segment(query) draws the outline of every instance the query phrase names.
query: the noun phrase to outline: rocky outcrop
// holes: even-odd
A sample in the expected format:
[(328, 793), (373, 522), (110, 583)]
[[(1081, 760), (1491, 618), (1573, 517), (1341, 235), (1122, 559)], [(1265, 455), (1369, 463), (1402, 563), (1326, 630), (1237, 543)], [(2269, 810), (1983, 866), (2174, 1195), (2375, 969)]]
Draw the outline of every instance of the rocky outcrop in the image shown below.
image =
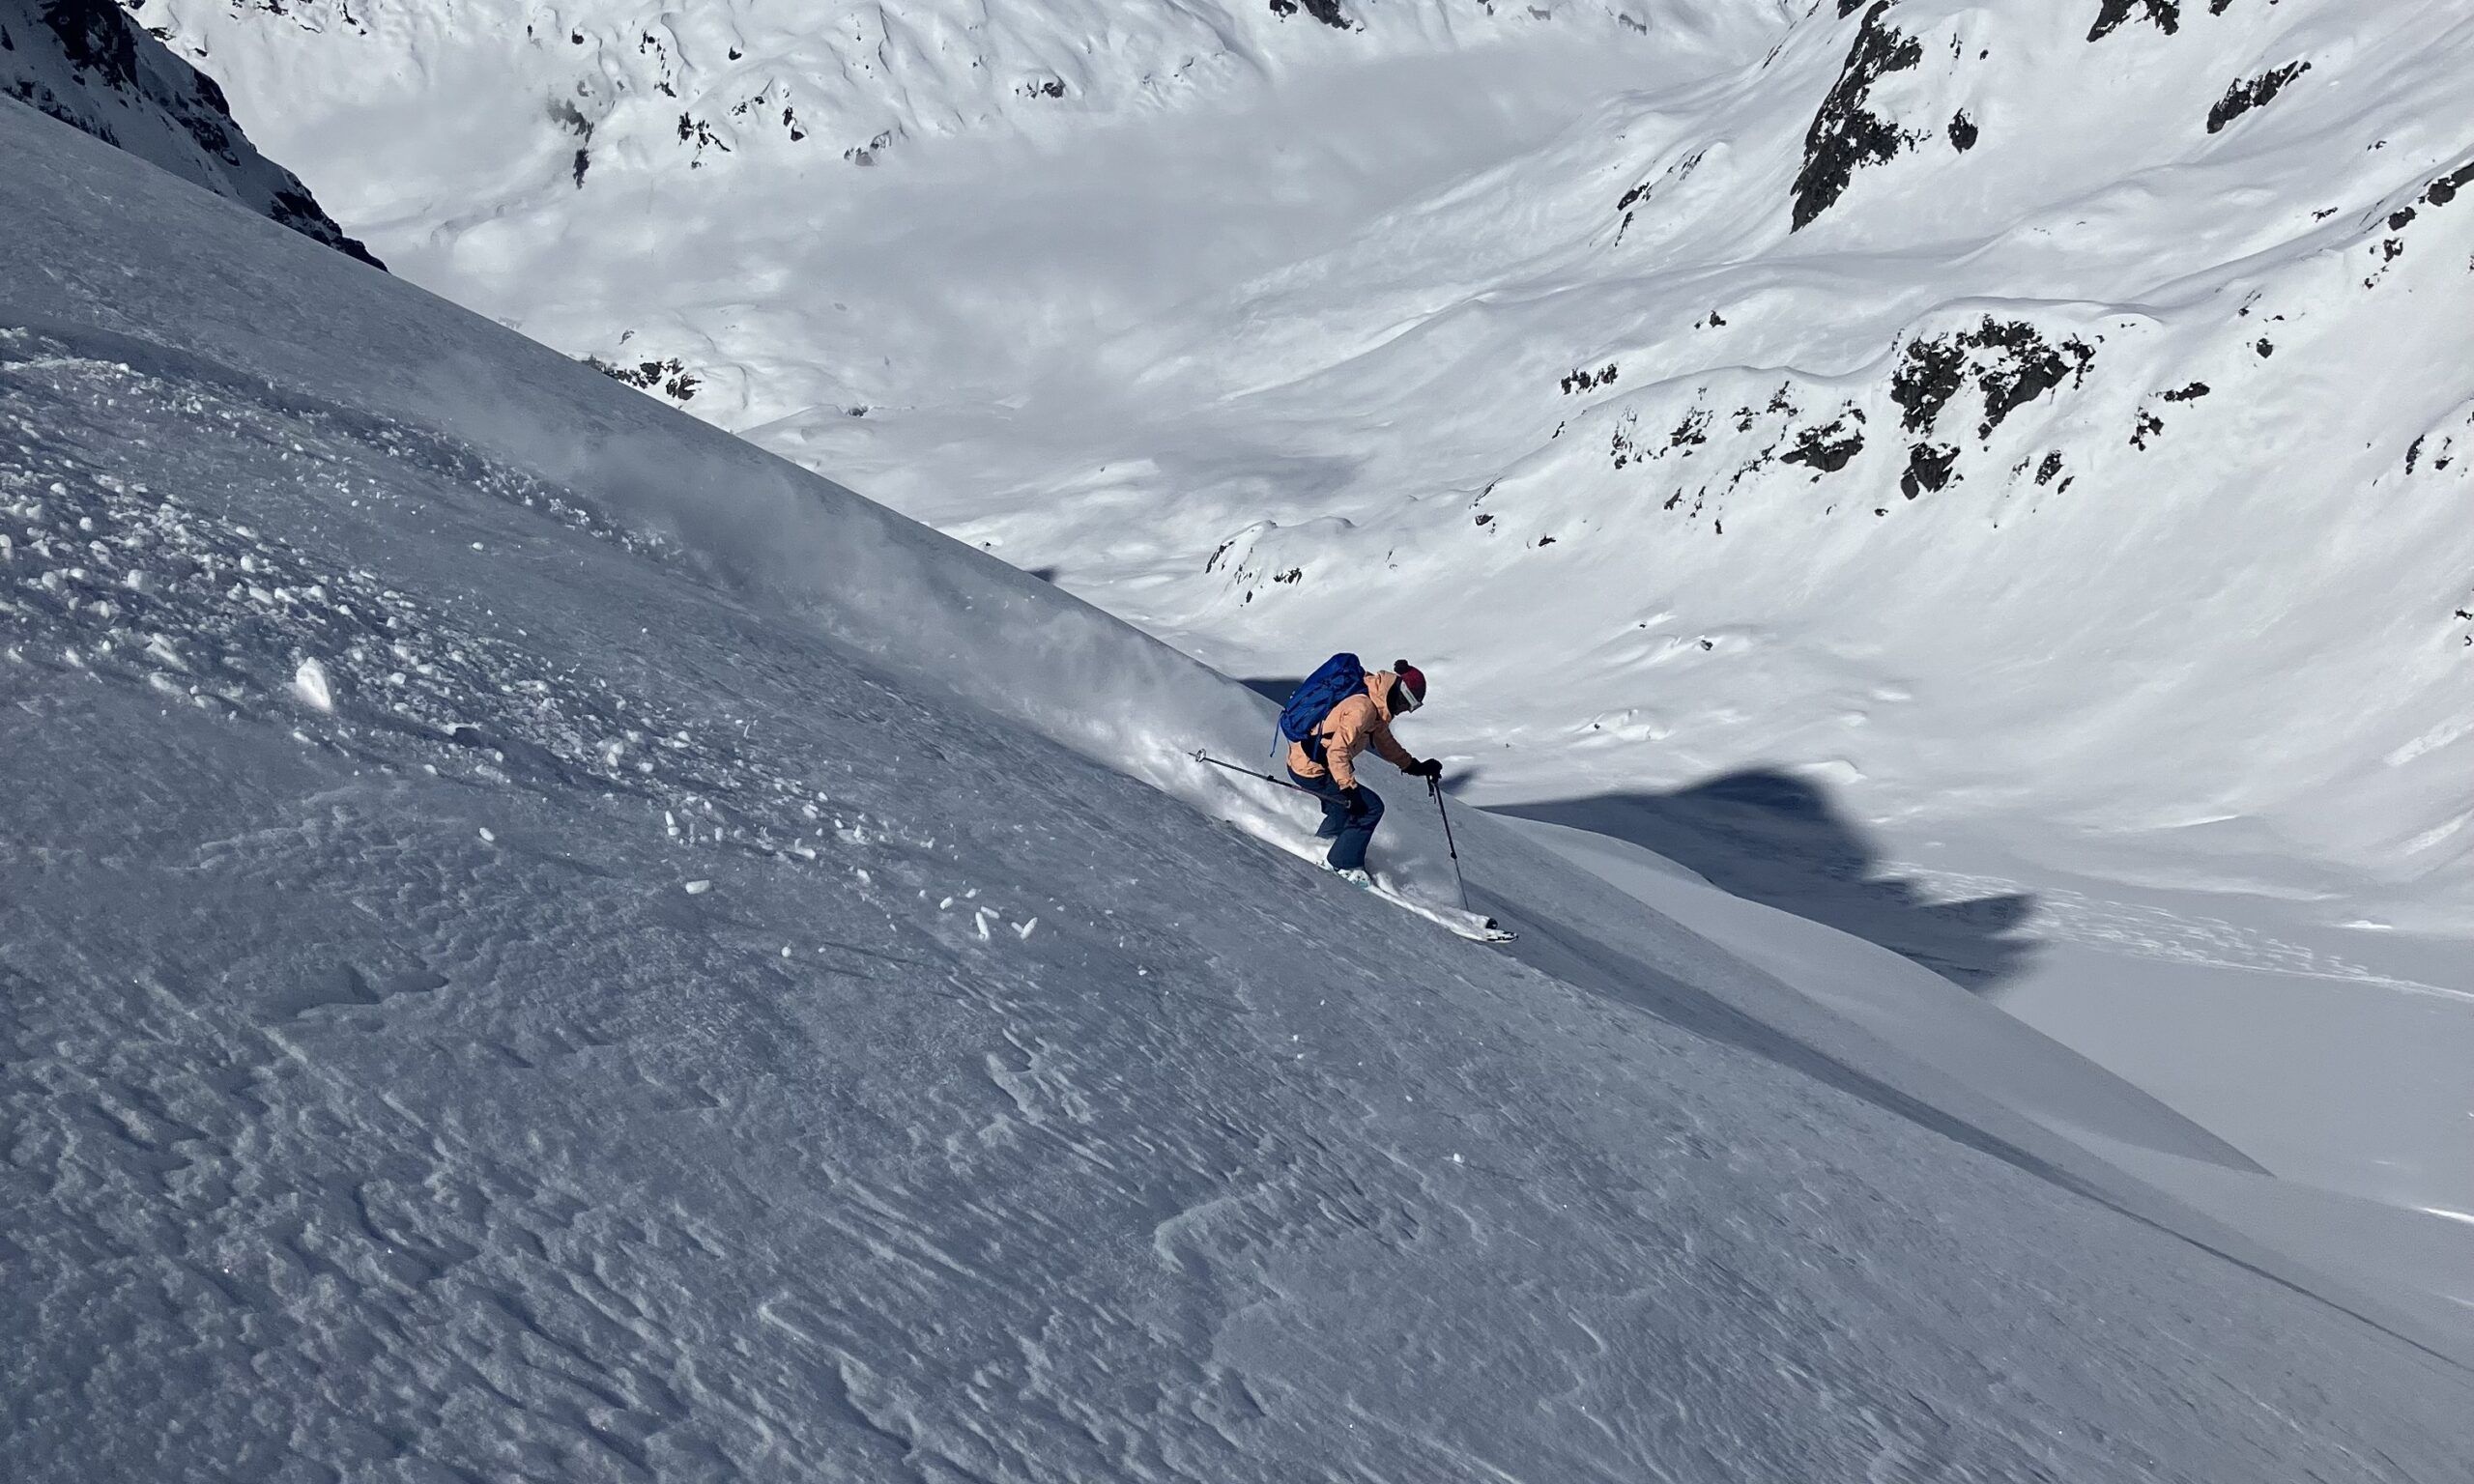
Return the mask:
[[(1892, 159), (1912, 142), (1895, 122), (1868, 108), (1868, 97), (1874, 85), (1889, 73), (1914, 69), (1924, 58), (1921, 44), (1886, 22), (1893, 0), (1879, 0), (1867, 14), (1839, 77), (1807, 132), (1802, 165), (1795, 184), (1793, 224), (1798, 231), (1810, 224), (1840, 198), (1857, 169)], [(1966, 135), (1971, 148), (1975, 131), (1971, 125)]]
[(110, 0), (0, 0), (0, 93), (376, 268), (384, 265), (328, 215), (300, 179), (259, 153), (235, 122), (219, 86), (147, 34)]

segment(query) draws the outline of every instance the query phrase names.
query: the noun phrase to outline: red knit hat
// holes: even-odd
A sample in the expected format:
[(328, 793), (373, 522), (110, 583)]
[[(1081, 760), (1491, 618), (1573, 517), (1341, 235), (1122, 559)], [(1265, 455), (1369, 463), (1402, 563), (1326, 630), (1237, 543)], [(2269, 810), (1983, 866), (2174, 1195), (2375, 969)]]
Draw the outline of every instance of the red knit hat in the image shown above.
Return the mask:
[(1396, 661), (1393, 668), (1399, 684), (1404, 687), (1417, 704), (1422, 705), (1426, 695), (1427, 683), (1423, 671), (1405, 660)]

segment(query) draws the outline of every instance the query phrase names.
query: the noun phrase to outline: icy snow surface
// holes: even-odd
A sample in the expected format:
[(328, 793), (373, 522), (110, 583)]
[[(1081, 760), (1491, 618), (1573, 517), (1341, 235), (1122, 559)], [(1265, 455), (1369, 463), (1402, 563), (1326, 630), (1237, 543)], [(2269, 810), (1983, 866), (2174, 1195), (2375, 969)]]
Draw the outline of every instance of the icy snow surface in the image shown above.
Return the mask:
[(2474, 65), (2474, 13), (2451, 1), (1687, 0), (1486, 7), (1402, 0), (1280, 9), (1248, 0), (986, 6), (373, 0), (272, 9), (150, 0), (142, 14), (222, 74), (253, 128), (414, 279), (1059, 584), (1237, 675), (1291, 677), (1338, 647), (1417, 656), (1440, 688), (1420, 730), (1481, 799), (1681, 856), (1726, 887), (1896, 949), (2120, 1071), (2287, 1178), (2412, 1212), (2474, 1215), (2474, 144), (2460, 95)]
[[(1301, 820), (1174, 764), (1166, 738), (1248, 747), (1269, 718), (1261, 699), (1079, 601), (13, 104), (0, 112), (0, 791), (1, 1473), (12, 1479), (1487, 1479), (2445, 1480), (2461, 1476), (2474, 1386), (2460, 1334), (2241, 1236), (1821, 1007), (1783, 944), (1759, 967), (1481, 815), (1463, 835), (1482, 902), (1524, 927), (1523, 959), (1461, 942), (1251, 838)], [(2081, 1063), (2056, 1101), (2101, 1108), (2137, 1156), (2243, 1178), (2239, 1157)], [(1399, 864), (1426, 880), (1435, 847), (1404, 806)], [(1855, 969), (1885, 1006), (1904, 959)]]

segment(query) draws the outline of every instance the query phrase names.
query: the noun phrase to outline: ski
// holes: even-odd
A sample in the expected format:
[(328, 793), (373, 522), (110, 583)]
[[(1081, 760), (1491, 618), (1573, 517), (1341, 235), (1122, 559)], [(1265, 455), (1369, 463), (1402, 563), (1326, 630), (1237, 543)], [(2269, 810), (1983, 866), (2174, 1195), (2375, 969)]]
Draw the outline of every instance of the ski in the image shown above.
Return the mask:
[[(1469, 941), (1500, 945), (1516, 941), (1520, 934), (1502, 926), (1495, 918), (1469, 911), (1435, 906), (1411, 899), (1383, 886), (1377, 878), (1360, 887)], [(1195, 761), (1273, 785), (1313, 798), (1313, 792), (1269, 774), (1217, 758), (1199, 748), (1188, 756)], [(1452, 848), (1456, 876), (1458, 870), (1456, 845)], [(1449, 817), (1444, 820), (1449, 841)], [(1436, 794), (1439, 810), (1441, 803), (1439, 790)]]
[(1374, 883), (1359, 888), (1392, 904), (1426, 920), (1467, 941), (1499, 945), (1515, 942), (1520, 934), (1502, 926), (1496, 918), (1430, 904), (1406, 896), (1381, 884), (1379, 877)]

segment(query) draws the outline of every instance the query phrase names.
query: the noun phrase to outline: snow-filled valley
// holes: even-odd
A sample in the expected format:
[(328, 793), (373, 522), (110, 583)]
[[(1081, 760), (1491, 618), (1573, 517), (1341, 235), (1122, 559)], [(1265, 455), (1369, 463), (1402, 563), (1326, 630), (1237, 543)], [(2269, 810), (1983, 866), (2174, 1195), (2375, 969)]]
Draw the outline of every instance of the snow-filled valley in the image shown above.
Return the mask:
[[(368, 270), (5, 100), (0, 124), (0, 1474), (12, 1478), (422, 1478), (2445, 1480), (2461, 1477), (2474, 1394), (2462, 864), (2458, 636), (2413, 625), (2463, 543), (2460, 384), (2468, 214), (2430, 168), (2465, 27), (2435, 8), (2126, 8), (2103, 43), (2289, 42), (2379, 98), (2229, 160), (2012, 164), (2022, 198), (1949, 198), (1908, 128), (1800, 233), (1787, 231), (1807, 128), (1778, 98), (1846, 94), (1849, 60), (1946, 23), (2013, 69), (1967, 97), (1973, 159), (2064, 136), (2026, 78), (2086, 34), (2003, 6), (1385, 8), (1127, 7), (1107, 22), (1059, 4), (786, 55), (775, 31), (539, 11), (532, 29), (610, 69), (589, 171), (555, 157), (566, 121), (492, 90), (543, 65), (486, 5), (163, 14), (144, 14), (234, 90), (234, 113), (411, 284)], [(1503, 813), (1453, 813), (1474, 904), (1522, 936), (1481, 948), (1312, 870), (1308, 810), (1186, 756), (1260, 756), (1278, 680), (1338, 645), (1434, 656), (1438, 704), (1403, 725)], [(711, 43), (822, 142), (657, 131)], [(2352, 237), (2276, 234), (2278, 171), (2406, 215), (2359, 295)], [(1415, 785), (1384, 782), (1386, 878), (1441, 903), (1453, 870)], [(1673, 211), (1599, 216), (1687, 138), (1709, 144)], [(1909, 64), (1856, 100), (1909, 122), (1947, 107), (1949, 75)], [(419, 59), (392, 97), (333, 60), (359, 43)], [(412, 127), (463, 87), (466, 156)], [(2065, 473), (2003, 475), (2014, 443), (2064, 449)], [(2266, 469), (2285, 473), (2275, 520), (2230, 518)], [(941, 537), (760, 446), (945, 527)], [(2373, 457), (2419, 416), (2410, 471)], [(1613, 272), (1613, 235), (1659, 249)], [(2249, 112), (2309, 100), (2290, 76)]]

